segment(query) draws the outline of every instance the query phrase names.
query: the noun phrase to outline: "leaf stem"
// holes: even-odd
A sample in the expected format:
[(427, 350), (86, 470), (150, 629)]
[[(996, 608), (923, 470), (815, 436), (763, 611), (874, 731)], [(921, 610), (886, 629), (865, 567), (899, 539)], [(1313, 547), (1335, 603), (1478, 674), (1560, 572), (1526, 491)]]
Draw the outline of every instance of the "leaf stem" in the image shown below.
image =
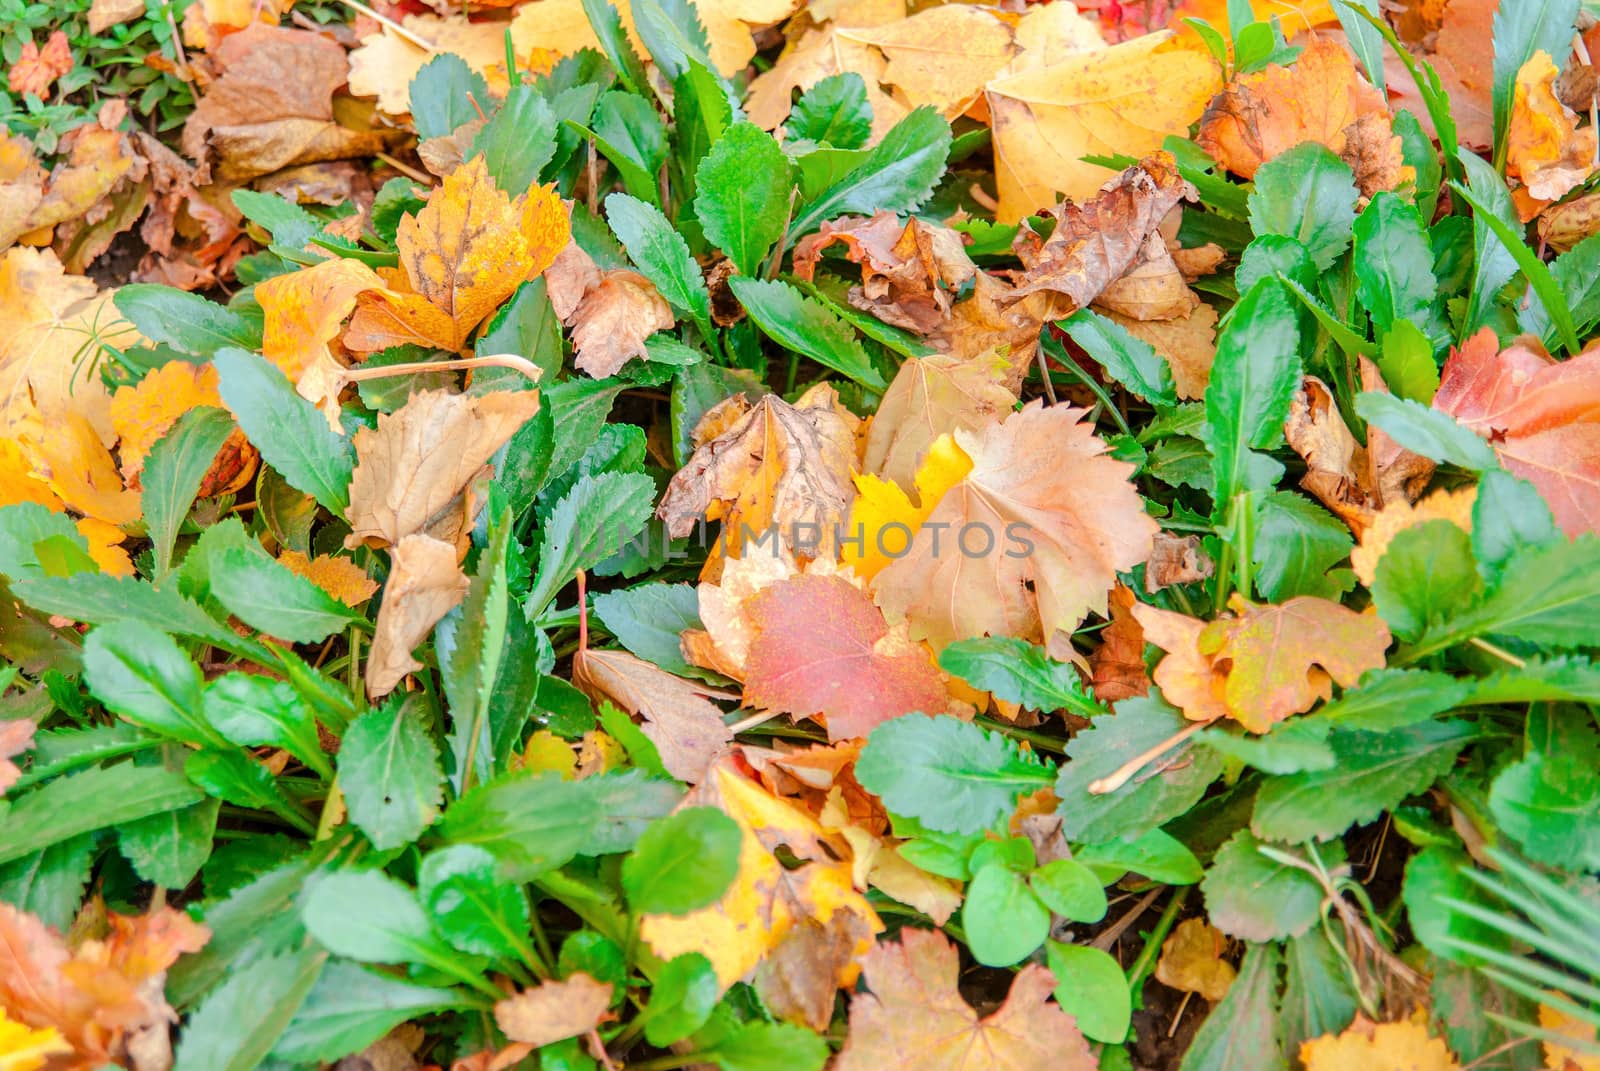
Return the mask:
[(467, 370), (489, 367), (507, 368), (521, 373), (533, 382), (539, 381), (543, 374), (543, 370), (525, 358), (514, 354), (496, 354), (469, 358), (459, 358), (436, 361), (406, 362), (379, 367), (347, 368), (339, 375), (339, 385), (396, 376), (452, 370)]
[(427, 39), (408, 29), (399, 22), (382, 14), (359, 0), (340, 0), (347, 6), (373, 19), (403, 39), (431, 53), (438, 51), (437, 47)]
[(1179, 746), (1189, 738), (1213, 723), (1214, 720), (1195, 722), (1129, 760), (1109, 775), (1091, 782), (1087, 792), (1096, 795), (1108, 794), (1121, 788), (1145, 766), (1159, 758), (1167, 752)]
[(1139, 956), (1126, 973), (1130, 991), (1137, 994), (1146, 978), (1154, 971), (1161, 948), (1177, 920), (1192, 886), (1178, 887), (1147, 937)]

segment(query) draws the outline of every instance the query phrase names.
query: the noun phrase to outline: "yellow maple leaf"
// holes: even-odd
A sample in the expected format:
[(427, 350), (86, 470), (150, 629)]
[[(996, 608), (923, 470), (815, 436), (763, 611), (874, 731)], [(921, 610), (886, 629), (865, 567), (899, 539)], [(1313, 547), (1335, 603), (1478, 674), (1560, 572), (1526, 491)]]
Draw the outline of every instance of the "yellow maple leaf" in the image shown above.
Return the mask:
[(311, 558), (297, 551), (285, 550), (279, 556), (278, 561), (293, 572), (310, 580), (332, 597), (353, 608), (365, 603), (377, 590), (378, 584), (370, 578), (366, 572), (347, 557), (324, 554)]
[(327, 344), (337, 337), (342, 322), (354, 310), (357, 295), (366, 290), (382, 288), (384, 282), (371, 268), (357, 260), (336, 258), (258, 283), (254, 294), (263, 311), (263, 355), (279, 367), (291, 381), (297, 383), (306, 370), (322, 360), (333, 360)]
[(1304, 1042), (1298, 1055), (1308, 1071), (1460, 1071), (1460, 1065), (1443, 1041), (1428, 1035), (1426, 1012), (1419, 1010), (1407, 1020), (1378, 1024), (1360, 1015), (1342, 1034), (1326, 1035)]
[(190, 409), (203, 406), (222, 407), (215, 367), (174, 360), (150, 372), (136, 385), (119, 387), (112, 398), (110, 410), (112, 423), (119, 440), (118, 452), (123, 475), (131, 484), (140, 475), (148, 450), (166, 434), (181, 416)]
[(946, 433), (929, 445), (915, 479), (918, 501), (915, 505), (898, 483), (865, 473), (854, 477), (858, 494), (851, 508), (847, 532), (849, 539), (841, 545), (840, 563), (852, 567), (858, 576), (868, 581), (908, 551), (919, 528), (950, 488), (960, 483), (973, 470), (972, 458)]
[(1060, 62), (991, 81), (985, 91), (993, 132), (999, 202), (996, 219), (1007, 224), (1051, 204), (1058, 193), (1076, 200), (1090, 198), (1115, 172), (1083, 161), (1083, 156), (1119, 154), (1138, 157), (1158, 148), (1167, 135), (1184, 136), (1222, 84), (1216, 62), (1203, 52), (1175, 46), (1170, 32), (1151, 33), (1099, 51), (1066, 55)]

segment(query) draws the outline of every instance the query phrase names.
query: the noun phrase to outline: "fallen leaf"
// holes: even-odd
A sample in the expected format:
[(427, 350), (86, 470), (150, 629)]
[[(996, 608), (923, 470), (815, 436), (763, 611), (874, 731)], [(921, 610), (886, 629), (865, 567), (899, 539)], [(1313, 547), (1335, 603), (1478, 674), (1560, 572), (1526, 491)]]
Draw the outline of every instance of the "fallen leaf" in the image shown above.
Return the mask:
[(999, 419), (1013, 409), (1017, 396), (1004, 385), (1008, 370), (1007, 362), (991, 357), (965, 360), (941, 354), (906, 359), (885, 393), (867, 433), (862, 463), (863, 472), (875, 474), (909, 491), (916, 486), (917, 474), (931, 445), (941, 436), (959, 431), (973, 432)]
[(130, 486), (136, 486), (149, 449), (166, 434), (181, 416), (191, 409), (205, 406), (222, 407), (216, 370), (210, 364), (198, 365), (180, 360), (172, 360), (145, 375), (137, 385), (119, 387), (112, 397), (110, 411), (112, 423), (118, 437), (118, 452), (122, 474)]
[(131, 525), (140, 519), (142, 512), (138, 493), (126, 489), (115, 461), (100, 440), (88, 419), (70, 411), (61, 419), (64, 425), (29, 443), (36, 471), (66, 506), (79, 514), (120, 527)]
[(1558, 252), (1566, 252), (1584, 239), (1600, 230), (1600, 192), (1581, 194), (1561, 203), (1547, 207), (1536, 219), (1540, 240)]
[(1403, 530), (1433, 520), (1448, 520), (1467, 532), (1471, 532), (1473, 507), (1476, 499), (1477, 487), (1471, 486), (1455, 490), (1438, 490), (1413, 505), (1403, 499), (1386, 505), (1373, 516), (1360, 534), (1360, 543), (1350, 553), (1351, 568), (1362, 584), (1370, 588), (1374, 582), (1378, 562), (1394, 538)]
[[(838, 576), (800, 576), (767, 587), (750, 599), (749, 610), (754, 632), (745, 669), (745, 701), (753, 706), (798, 717), (824, 716), (831, 740), (863, 737), (887, 719), (915, 711), (940, 712), (949, 704), (948, 693), (927, 649), (910, 641), (903, 626), (891, 630), (881, 612), (860, 589)], [(816, 627), (821, 620), (829, 623), (826, 629)]]
[(597, 981), (579, 970), (560, 980), (547, 981), (497, 1002), (494, 1007), (495, 1023), (510, 1040), (538, 1048), (590, 1032), (608, 1017), (613, 985)]
[[(818, 234), (807, 236), (796, 246), (794, 258), (795, 275), (810, 282), (818, 260), (831, 244), (844, 244), (847, 258), (862, 266), (862, 283), (848, 292), (849, 303), (883, 321), (923, 336), (948, 317), (954, 295), (978, 270), (965, 252), (963, 238), (955, 231), (913, 218), (902, 224), (895, 213), (880, 212), (868, 219), (849, 217), (823, 223)], [(929, 13), (958, 10), (954, 6), (934, 9)]]
[(8, 1071), (41, 1071), (50, 1057), (72, 1054), (73, 1050), (62, 1038), (54, 1027), (31, 1029), (25, 1025), (10, 1020), (4, 1008), (0, 1008), (0, 1057)]
[(1365, 199), (1380, 191), (1392, 191), (1416, 180), (1415, 168), (1404, 163), (1402, 139), (1394, 133), (1391, 116), (1385, 112), (1366, 112), (1344, 130), (1345, 145), (1339, 156), (1351, 167), (1357, 188)]
[(1533, 483), (1549, 504), (1558, 525), (1569, 534), (1600, 530), (1600, 365), (1600, 347), (1592, 346), (1570, 359), (1556, 362), (1528, 337), (1502, 351), (1492, 330), (1484, 328), (1452, 352), (1445, 363), (1433, 406), (1487, 439), (1508, 471)]
[[(460, 56), (474, 71), (485, 73), (506, 61), (505, 23), (492, 21), (472, 22), (464, 15), (442, 17), (429, 14), (405, 14), (399, 21), (402, 28), (434, 45), (434, 51), (425, 50), (385, 25), (361, 39), (360, 45), (349, 53), (349, 90), (353, 95), (376, 98), (378, 109), (391, 115), (406, 115), (410, 108), (410, 84), (422, 67), (440, 51)], [(519, 40), (515, 48), (519, 56), (528, 55), (528, 48)]]
[(371, 268), (355, 259), (332, 258), (314, 265), (273, 277), (258, 284), (254, 293), (264, 312), (262, 354), (281, 369), (301, 394), (320, 406), (336, 426), (338, 421), (337, 374), (343, 367), (330, 349), (345, 319), (353, 313), (359, 293), (383, 286), (382, 280)]
[[(975, 275), (972, 294), (952, 307), (950, 317), (926, 340), (941, 353), (962, 362), (981, 362), (985, 368), (994, 370), (1003, 386), (1015, 397), (1038, 352), (1039, 337), (1045, 322), (1059, 318), (1060, 297), (1048, 292), (1016, 297), (1010, 285), (981, 270)], [(1004, 377), (997, 375), (1003, 366)]]
[[(1595, 1042), (1598, 1036), (1594, 1025), (1541, 1002), (1538, 1007), (1539, 1027), (1558, 1035), (1564, 1035), (1578, 1041)], [(1591, 1052), (1573, 1049), (1546, 1038), (1542, 1043), (1546, 1067), (1558, 1071), (1600, 1071), (1600, 1057)]]
[[(682, 651), (689, 662), (742, 682), (754, 629), (747, 611), (748, 601), (753, 595), (771, 585), (797, 574), (797, 567), (786, 555), (775, 553), (758, 553), (725, 560), (716, 582), (702, 582), (697, 589), (698, 610), (704, 630), (687, 630), (679, 637)], [(821, 565), (829, 559), (819, 559), (812, 565)]]
[(1156, 979), (1165, 985), (1184, 992), (1197, 993), (1213, 1005), (1223, 998), (1237, 975), (1236, 969), (1221, 957), (1228, 944), (1228, 938), (1202, 918), (1191, 918), (1180, 922), (1163, 944), (1155, 972)]
[(1094, 155), (1142, 155), (1158, 149), (1166, 136), (1185, 136), (1219, 86), (1221, 78), (1214, 61), (1205, 53), (1178, 46), (1168, 31), (1136, 38), (1100, 51), (1069, 55), (1060, 62), (991, 81), (984, 94), (992, 123), (999, 202), (997, 221), (1011, 224), (1029, 213), (1048, 207), (1058, 193), (1076, 201), (1091, 198), (1114, 173), (1082, 159)]
[(44, 480), (36, 475), (30, 452), (15, 438), (0, 438), (0, 507), (27, 502), (44, 506), (54, 512), (64, 512), (65, 506)]
[(142, 16), (145, 12), (144, 0), (93, 0), (88, 13), (88, 26), (91, 34), (99, 35), (113, 26), (121, 24)]
[(1596, 167), (1596, 135), (1593, 127), (1577, 128), (1577, 115), (1557, 98), (1554, 88), (1558, 70), (1548, 54), (1539, 50), (1517, 72), (1506, 138), (1505, 160), (1507, 176), (1519, 180), (1524, 188), (1517, 204), (1524, 221), (1532, 218), (1544, 205), (1559, 199), (1586, 180)]
[(1008, 635), (1046, 644), (1061, 657), (1069, 635), (1090, 611), (1103, 612), (1117, 572), (1131, 569), (1147, 558), (1156, 528), (1130, 481), (1132, 466), (1112, 459), (1079, 409), (1033, 402), (1002, 422), (975, 433), (956, 432), (956, 441), (973, 461), (972, 471), (946, 494), (916, 534), (911, 551), (877, 575), (874, 594), (890, 620), (909, 618), (912, 639), (925, 639), (938, 651), (957, 639)]
[(360, 567), (347, 557), (325, 554), (310, 558), (298, 551), (283, 550), (277, 560), (292, 572), (309, 580), (338, 601), (351, 608), (359, 607), (375, 594), (379, 585)]
[(900, 854), (899, 843), (871, 830), (853, 818), (846, 803), (842, 788), (834, 787), (829, 792), (819, 818), (824, 828), (841, 836), (849, 843), (852, 851), (855, 883), (858, 887), (869, 886), (900, 902), (915, 908), (941, 926), (952, 916), (963, 900), (960, 881), (924, 872)]
[(1109, 625), (1100, 632), (1100, 643), (1089, 657), (1093, 695), (1102, 702), (1112, 705), (1125, 698), (1147, 695), (1150, 683), (1143, 657), (1145, 642), (1144, 631), (1132, 612), (1137, 600), (1132, 590), (1119, 582), (1109, 596)]
[(675, 322), (671, 309), (650, 281), (639, 273), (624, 269), (612, 269), (598, 275), (593, 285), (586, 288), (580, 301), (563, 322), (570, 328), (575, 355), (574, 366), (595, 378), (603, 378), (616, 374), (631, 358), (647, 356), (645, 340), (657, 332), (671, 329)]
[(1153, 594), (1169, 586), (1191, 583), (1206, 579), (1213, 574), (1215, 565), (1204, 552), (1199, 536), (1177, 536), (1165, 531), (1158, 531), (1154, 538), (1152, 551), (1146, 565), (1145, 587), (1147, 592)]
[(968, 476), (974, 464), (950, 434), (942, 434), (926, 449), (915, 483), (918, 500), (915, 505), (897, 483), (866, 474), (856, 475), (857, 496), (851, 508), (846, 540), (841, 543), (840, 561), (869, 583), (887, 566), (910, 551), (915, 534), (950, 489)]
[(776, 395), (767, 395), (752, 406), (739, 395), (727, 415), (740, 414), (715, 438), (702, 442), (669, 484), (656, 512), (675, 539), (690, 534), (701, 517), (722, 522), (723, 534), (714, 544), (701, 578), (715, 581), (723, 557), (742, 557), (748, 540), (768, 542), (759, 552), (806, 558), (834, 557), (839, 526), (855, 494), (851, 478), (855, 470), (857, 418), (844, 410), (833, 387), (818, 383), (791, 405)]
[(573, 684), (596, 702), (609, 701), (627, 713), (644, 719), (642, 731), (656, 746), (664, 766), (673, 777), (691, 784), (699, 783), (709, 766), (733, 739), (720, 710), (708, 697), (727, 697), (724, 693), (677, 677), (624, 651), (591, 649), (585, 646), (573, 654), (571, 678)]
[(1172, 370), (1176, 392), (1181, 399), (1191, 400), (1203, 398), (1216, 352), (1216, 325), (1219, 317), (1214, 306), (1201, 301), (1186, 315), (1178, 319), (1141, 321), (1110, 312), (1108, 316), (1135, 336), (1148, 343), (1167, 363)]
[(31, 719), (18, 718), (0, 723), (0, 794), (10, 789), (22, 775), (21, 769), (12, 761), (32, 748), (37, 727)]
[[(1460, 143), (1475, 149), (1489, 149), (1494, 137), (1492, 105), (1494, 18), (1500, 0), (1444, 0), (1425, 21), (1436, 24), (1434, 33), (1419, 28), (1422, 36), (1406, 39), (1417, 59), (1428, 61), (1450, 101), (1450, 109)], [(1430, 136), (1437, 136), (1421, 96), (1404, 65), (1391, 53), (1385, 55), (1386, 83), (1396, 109), (1410, 110)]]
[(378, 416), (376, 428), (360, 428), (353, 439), (357, 462), (351, 479), (349, 518), (352, 530), (345, 540), (347, 548), (394, 546), (412, 534), (426, 533), (465, 552), (475, 509), (466, 490), (482, 474), (489, 459), (539, 409), (538, 391), (497, 391), (479, 395), (453, 394), (441, 389), (415, 392), (399, 410)]
[(994, 12), (975, 6), (954, 4), (927, 8), (905, 19), (875, 26), (837, 29), (839, 37), (878, 49), (886, 62), (877, 80), (894, 86), (910, 108), (929, 104), (954, 120), (978, 98), (987, 83), (1008, 65), (1017, 52), (1014, 30)]
[(1037, 964), (1028, 964), (1013, 978), (1005, 1003), (982, 1018), (957, 991), (960, 961), (957, 949), (940, 933), (905, 927), (898, 944), (880, 943), (863, 959), (867, 990), (851, 997), (848, 1039), (836, 1062), (837, 1071), (1091, 1071), (1098, 1062), (1071, 1017), (1047, 1000), (1056, 981), (1048, 970)]
[(19, 95), (29, 94), (46, 99), (55, 81), (72, 70), (73, 60), (67, 35), (62, 29), (51, 31), (42, 50), (35, 41), (27, 40), (22, 46), (19, 56), (9, 69), (7, 79), (9, 91)]
[(372, 644), (365, 668), (367, 694), (374, 699), (388, 694), (409, 674), (424, 667), (412, 655), (412, 651), (426, 638), (436, 623), (463, 600), (470, 583), (458, 564), (457, 546), (417, 532), (398, 540), (390, 549), (391, 566), (375, 624)]
[(1186, 317), (1202, 303), (1192, 290), (1168, 247), (1165, 237), (1158, 230), (1150, 233), (1130, 267), (1103, 287), (1094, 299), (1095, 308), (1106, 313), (1115, 313), (1137, 321), (1168, 321)]
[(1427, 1012), (1418, 1009), (1408, 1020), (1378, 1024), (1359, 1014), (1351, 1025), (1338, 1035), (1329, 1034), (1306, 1041), (1301, 1045), (1299, 1056), (1308, 1071), (1460, 1071), (1461, 1067), (1443, 1041), (1429, 1035)]
[(1210, 721), (1227, 715), (1252, 733), (1266, 733), (1277, 723), (1330, 697), (1333, 683), (1352, 688), (1366, 671), (1382, 667), (1391, 637), (1387, 627), (1374, 613), (1358, 613), (1329, 600), (1307, 596), (1296, 597), (1278, 605), (1249, 603), (1236, 594), (1230, 604), (1232, 613), (1209, 623), (1140, 603), (1132, 608), (1147, 640), (1167, 652), (1153, 675), (1164, 696), (1193, 721)]
[[(845, 841), (826, 832), (811, 815), (765, 791), (739, 769), (732, 757), (713, 765), (705, 780), (687, 795), (682, 806), (716, 806), (738, 823), (743, 836), (738, 875), (718, 903), (683, 916), (645, 915), (640, 922), (641, 936), (663, 960), (694, 951), (708, 957), (724, 990), (747, 975), (782, 946), (804, 924), (861, 934), (844, 962), (836, 965), (828, 981), (830, 991), (854, 985), (859, 973), (859, 958), (870, 946), (871, 935), (882, 930), (882, 922), (853, 884), (849, 849)], [(774, 853), (782, 849), (788, 864)]]

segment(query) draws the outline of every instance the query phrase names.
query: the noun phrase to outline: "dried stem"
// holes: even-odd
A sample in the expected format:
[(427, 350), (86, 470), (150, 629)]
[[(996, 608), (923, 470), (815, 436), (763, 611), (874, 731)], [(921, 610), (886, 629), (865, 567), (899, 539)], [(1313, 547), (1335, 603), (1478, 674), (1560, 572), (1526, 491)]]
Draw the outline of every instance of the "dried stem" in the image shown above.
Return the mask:
[(1092, 782), (1088, 787), (1089, 793), (1097, 795), (1113, 792), (1120, 788), (1144, 767), (1179, 745), (1201, 730), (1211, 725), (1211, 720), (1192, 724), (1125, 763), (1110, 775)]
[(512, 354), (496, 354), (479, 357), (449, 359), (439, 361), (407, 362), (378, 367), (349, 368), (342, 371), (339, 385), (402, 375), (421, 374), (440, 371), (465, 370), (489, 367), (507, 368), (519, 372), (535, 383), (542, 377), (542, 369), (525, 358)]
[(395, 20), (382, 14), (359, 0), (340, 0), (348, 7), (375, 20), (402, 38), (429, 52), (438, 52), (437, 47), (427, 39), (408, 29)]

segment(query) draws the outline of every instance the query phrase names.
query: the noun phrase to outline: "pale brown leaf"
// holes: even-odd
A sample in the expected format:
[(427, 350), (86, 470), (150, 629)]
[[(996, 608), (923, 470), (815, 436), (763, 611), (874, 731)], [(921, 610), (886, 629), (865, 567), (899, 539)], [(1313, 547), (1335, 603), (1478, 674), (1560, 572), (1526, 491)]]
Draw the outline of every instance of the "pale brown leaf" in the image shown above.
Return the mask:
[(405, 535), (391, 547), (391, 569), (384, 590), (365, 671), (366, 691), (374, 699), (390, 693), (407, 675), (424, 667), (411, 655), (440, 619), (463, 600), (470, 583), (458, 564), (457, 546), (422, 533)]

